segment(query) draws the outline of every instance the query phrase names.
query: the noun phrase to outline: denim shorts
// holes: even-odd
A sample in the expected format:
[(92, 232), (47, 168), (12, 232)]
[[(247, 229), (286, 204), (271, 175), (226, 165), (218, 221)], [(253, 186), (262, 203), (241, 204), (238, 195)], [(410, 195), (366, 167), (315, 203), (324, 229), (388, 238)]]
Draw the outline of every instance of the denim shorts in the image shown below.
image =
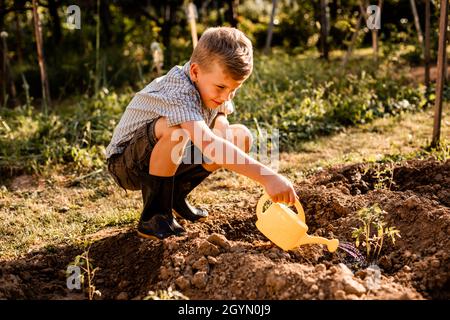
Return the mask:
[[(153, 149), (157, 142), (155, 131), (155, 125), (158, 119), (155, 119), (138, 129), (131, 140), (127, 143), (123, 152), (119, 154), (115, 154), (107, 159), (107, 166), (109, 172), (117, 184), (125, 190), (142, 190), (142, 176), (148, 175), (149, 169), (150, 157)], [(183, 157), (183, 161), (178, 167), (175, 175), (179, 175), (193, 167), (200, 165), (205, 162), (202, 157), (200, 162), (194, 161), (194, 154), (197, 160), (199, 155), (201, 155), (200, 151), (190, 140), (187, 144)], [(189, 155), (191, 161), (185, 161)]]

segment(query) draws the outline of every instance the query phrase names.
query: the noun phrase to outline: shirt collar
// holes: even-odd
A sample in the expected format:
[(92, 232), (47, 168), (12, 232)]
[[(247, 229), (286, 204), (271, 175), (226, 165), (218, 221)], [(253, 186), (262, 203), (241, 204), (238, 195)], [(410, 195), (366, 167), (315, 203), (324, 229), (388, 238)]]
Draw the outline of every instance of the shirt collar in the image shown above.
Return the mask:
[(184, 64), (182, 68), (183, 71), (191, 83), (193, 84), (193, 82), (190, 77), (190, 62), (191, 64), (190, 60)]

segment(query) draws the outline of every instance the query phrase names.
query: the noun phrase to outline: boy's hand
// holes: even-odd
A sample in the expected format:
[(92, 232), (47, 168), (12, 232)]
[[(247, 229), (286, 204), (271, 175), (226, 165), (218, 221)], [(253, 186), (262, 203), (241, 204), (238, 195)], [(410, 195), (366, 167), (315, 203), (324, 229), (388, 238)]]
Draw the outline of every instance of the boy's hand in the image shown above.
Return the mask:
[(272, 202), (283, 202), (292, 205), (294, 204), (296, 199), (298, 200), (298, 197), (294, 190), (292, 183), (286, 178), (279, 174), (267, 176), (267, 182), (263, 184), (267, 193), (271, 198)]

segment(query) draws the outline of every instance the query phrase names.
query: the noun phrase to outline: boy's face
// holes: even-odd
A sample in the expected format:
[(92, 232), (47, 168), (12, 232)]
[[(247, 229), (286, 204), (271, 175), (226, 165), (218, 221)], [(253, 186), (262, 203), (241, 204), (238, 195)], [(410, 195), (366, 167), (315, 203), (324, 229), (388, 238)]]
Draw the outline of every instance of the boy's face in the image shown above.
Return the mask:
[(233, 99), (236, 92), (247, 78), (240, 80), (234, 80), (231, 76), (230, 77), (218, 61), (213, 61), (211, 67), (210, 65), (208, 70), (195, 63), (191, 63), (190, 68), (190, 75), (191, 79), (195, 84), (199, 92), (204, 105), (211, 109), (215, 109), (226, 101)]

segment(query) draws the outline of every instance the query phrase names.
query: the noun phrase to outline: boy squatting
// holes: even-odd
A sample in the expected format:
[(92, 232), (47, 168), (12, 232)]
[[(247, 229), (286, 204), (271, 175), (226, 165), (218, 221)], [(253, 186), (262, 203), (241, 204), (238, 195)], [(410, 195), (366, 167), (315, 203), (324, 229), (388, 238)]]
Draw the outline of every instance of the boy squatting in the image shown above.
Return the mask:
[[(145, 238), (162, 239), (174, 235), (182, 235), (185, 231), (175, 218), (187, 219), (192, 222), (205, 220), (208, 215), (208, 211), (191, 206), (186, 199), (188, 194), (215, 170), (222, 167), (244, 175), (262, 184), (272, 201), (293, 204), (297, 197), (292, 184), (289, 180), (248, 155), (253, 139), (250, 130), (242, 124), (229, 124), (226, 116), (234, 111), (232, 100), (236, 92), (250, 75), (253, 68), (253, 51), (251, 41), (238, 29), (226, 27), (208, 28), (201, 37), (188, 62), (182, 66), (175, 66), (165, 75), (154, 80), (134, 96), (126, 109), (114, 131), (112, 139), (106, 150), (108, 170), (118, 185), (126, 190), (141, 190), (143, 199), (143, 208), (137, 229), (138, 235)], [(212, 151), (221, 149), (230, 161), (224, 161), (219, 152)], [(198, 154), (203, 155), (201, 161), (194, 161), (191, 156)]]

